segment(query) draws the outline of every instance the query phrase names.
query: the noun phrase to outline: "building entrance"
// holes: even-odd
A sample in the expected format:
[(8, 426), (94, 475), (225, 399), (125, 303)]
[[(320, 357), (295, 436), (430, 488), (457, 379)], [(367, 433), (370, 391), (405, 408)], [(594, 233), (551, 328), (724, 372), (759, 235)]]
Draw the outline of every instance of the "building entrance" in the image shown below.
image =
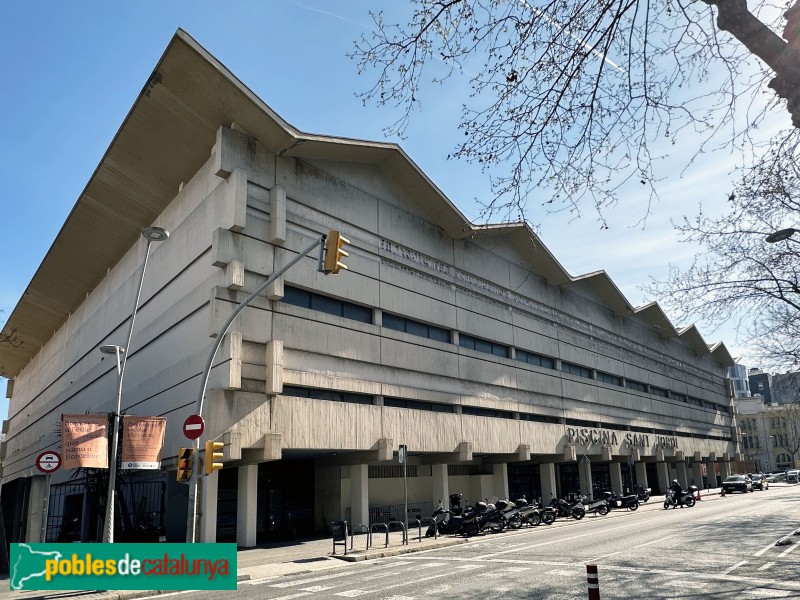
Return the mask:
[(530, 502), (541, 497), (540, 468), (539, 464), (515, 463), (509, 463), (507, 469), (508, 477), (509, 495), (511, 500), (523, 498)]

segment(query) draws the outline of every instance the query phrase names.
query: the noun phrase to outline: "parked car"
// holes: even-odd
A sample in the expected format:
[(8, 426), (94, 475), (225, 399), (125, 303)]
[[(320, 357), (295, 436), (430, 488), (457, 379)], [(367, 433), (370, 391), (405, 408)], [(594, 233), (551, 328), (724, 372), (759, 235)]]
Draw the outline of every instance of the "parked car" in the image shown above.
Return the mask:
[(735, 491), (743, 492), (744, 493), (753, 491), (752, 479), (746, 475), (733, 475), (726, 478), (722, 483), (722, 488), (727, 494)]
[(762, 474), (751, 474), (750, 476), (752, 484), (753, 489), (763, 490), (767, 490), (769, 487), (769, 481), (766, 475)]
[(786, 482), (786, 474), (783, 472), (774, 472), (767, 476), (767, 481), (771, 483)]
[(796, 483), (800, 482), (800, 470), (790, 470), (786, 472), (786, 483)]

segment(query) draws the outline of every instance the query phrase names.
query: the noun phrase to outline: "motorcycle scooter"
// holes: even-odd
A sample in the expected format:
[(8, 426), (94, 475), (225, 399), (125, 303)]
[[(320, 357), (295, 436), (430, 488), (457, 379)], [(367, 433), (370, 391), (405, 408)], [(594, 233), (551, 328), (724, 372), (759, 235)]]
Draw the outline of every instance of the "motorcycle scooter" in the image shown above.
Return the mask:
[(668, 490), (664, 503), (664, 509), (673, 508), (680, 506), (681, 508), (685, 506), (690, 508), (694, 506), (696, 502), (695, 495), (698, 490), (697, 486), (692, 485), (686, 490), (682, 490), (680, 494), (677, 493), (672, 490)]
[(557, 498), (551, 494), (551, 500), (549, 506), (553, 508), (557, 512), (557, 516), (562, 517), (571, 517), (577, 520), (582, 519), (585, 515), (585, 511), (581, 502), (577, 501), (572, 504), (566, 500)]
[(646, 503), (650, 499), (652, 490), (650, 487), (645, 487), (640, 484), (635, 487), (635, 492), (638, 498), (640, 503)]
[(639, 508), (639, 503), (638, 496), (635, 494), (624, 496), (619, 496), (613, 492), (603, 492), (604, 496), (608, 503), (611, 509), (623, 509), (634, 511)]
[(590, 500), (586, 495), (581, 496), (581, 501), (584, 507), (585, 512), (588, 513), (598, 514), (602, 516), (608, 514), (610, 510), (608, 503), (605, 499)]

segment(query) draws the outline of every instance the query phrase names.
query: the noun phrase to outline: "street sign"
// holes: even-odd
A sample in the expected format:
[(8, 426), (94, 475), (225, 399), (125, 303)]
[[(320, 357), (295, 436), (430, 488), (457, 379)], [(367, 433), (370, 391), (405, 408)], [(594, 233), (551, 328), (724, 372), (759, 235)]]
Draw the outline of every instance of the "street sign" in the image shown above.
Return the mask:
[(585, 466), (590, 464), (590, 459), (584, 454), (578, 463)]
[(407, 459), (407, 446), (405, 445), (401, 445), (399, 446), (398, 455), (398, 459), (401, 464), (405, 463)]
[(44, 473), (50, 473), (58, 469), (61, 465), (61, 456), (57, 452), (51, 451), (44, 451), (36, 458), (36, 465), (39, 470)]
[(203, 418), (199, 415), (191, 415), (185, 419), (183, 426), (183, 432), (186, 438), (193, 440), (198, 438), (202, 435), (205, 426)]

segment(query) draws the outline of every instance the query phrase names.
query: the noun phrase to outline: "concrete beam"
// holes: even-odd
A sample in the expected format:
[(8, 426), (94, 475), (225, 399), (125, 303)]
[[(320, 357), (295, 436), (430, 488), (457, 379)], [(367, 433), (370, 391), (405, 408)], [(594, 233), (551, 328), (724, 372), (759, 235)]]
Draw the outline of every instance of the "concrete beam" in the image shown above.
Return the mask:
[(420, 464), (449, 464), (463, 462), (471, 462), (473, 459), (473, 442), (461, 442), (452, 453), (439, 453), (420, 456)]
[(520, 444), (516, 453), (510, 454), (493, 454), (481, 456), (481, 462), (484, 464), (505, 464), (511, 462), (525, 462), (529, 461), (531, 456), (530, 449), (530, 445), (526, 444)]

